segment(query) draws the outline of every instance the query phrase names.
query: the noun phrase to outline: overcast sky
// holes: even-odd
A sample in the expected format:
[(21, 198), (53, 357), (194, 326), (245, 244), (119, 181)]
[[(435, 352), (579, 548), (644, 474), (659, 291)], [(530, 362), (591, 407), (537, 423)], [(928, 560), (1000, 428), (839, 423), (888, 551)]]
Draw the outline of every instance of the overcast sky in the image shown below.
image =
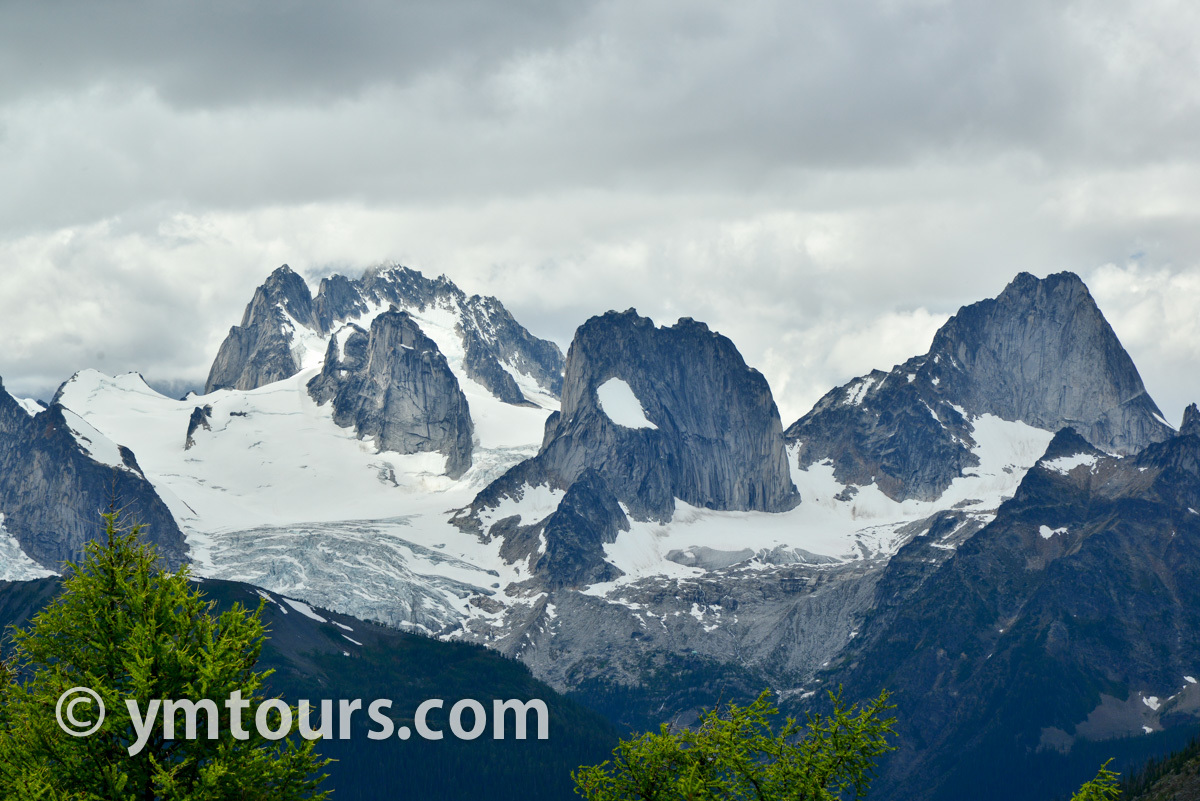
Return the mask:
[(1076, 271), (1088, 284), (1171, 421), (1200, 392), (1200, 6), (1192, 1), (1099, 2), (890, 0), (794, 0), (351, 3), (0, 2), (0, 375), (13, 393), (45, 397), (76, 369), (136, 370), (172, 390), (202, 384), (218, 344), (266, 275), (284, 261), (310, 278), (393, 260), (501, 299), (529, 329), (566, 347), (576, 326), (592, 314), (631, 306), (663, 323), (690, 315), (729, 335), (772, 384), (786, 426), (837, 382), (925, 351), (936, 328), (962, 304), (997, 294), (1017, 272)]

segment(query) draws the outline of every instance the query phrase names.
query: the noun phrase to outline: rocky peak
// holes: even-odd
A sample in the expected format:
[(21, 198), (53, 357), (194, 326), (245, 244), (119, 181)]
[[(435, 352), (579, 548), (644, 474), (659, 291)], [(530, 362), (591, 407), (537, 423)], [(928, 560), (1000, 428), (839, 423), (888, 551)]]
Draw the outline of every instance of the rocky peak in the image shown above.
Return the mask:
[(836, 477), (845, 484), (874, 484), (892, 498), (936, 499), (962, 471), (979, 464), (974, 421), (984, 414), (1054, 432), (1070, 426), (1095, 447), (1119, 454), (1130, 454), (1174, 434), (1147, 393), (1135, 367), (1079, 277), (1065, 272), (1042, 279), (1022, 272), (997, 297), (963, 307), (937, 332), (929, 351), (886, 372), (878, 370), (827, 393), (810, 412), (788, 428), (787, 438), (797, 444), (802, 468), (827, 459), (833, 462)]
[(315, 323), (313, 299), (306, 281), (285, 263), (271, 273), (261, 287), (256, 291), (255, 296), (247, 310), (242, 324), (247, 325), (251, 320), (254, 311), (278, 307), (301, 325), (312, 327)]
[(58, 571), (63, 560), (79, 560), (84, 544), (103, 533), (99, 512), (114, 503), (130, 518), (146, 525), (146, 538), (155, 543), (164, 562), (175, 568), (185, 560), (188, 546), (172, 515), (141, 472), (133, 452), (113, 442), (58, 402), (32, 415), (0, 385), (0, 506), (3, 528), (15, 537), (24, 552), (45, 568)]
[(1079, 276), (1065, 271), (1040, 279), (1021, 272), (998, 297), (964, 307), (936, 333), (929, 355), (942, 367), (942, 393), (975, 414), (991, 413), (1005, 420), (1019, 420), (1050, 431), (1071, 425), (1096, 446), (1125, 456), (1173, 434), (1147, 393), (1137, 370)]
[(309, 393), (318, 404), (333, 403), (333, 421), (344, 427), (354, 427), (360, 438), (374, 438), (377, 449), (402, 453), (439, 452), (447, 457), (446, 474), (457, 479), (471, 466), (472, 429), (468, 403), (437, 344), (424, 334), (407, 312), (391, 310), (375, 317), (368, 332), (357, 326), (348, 325), (331, 337), (322, 371), (308, 383)]
[(1089, 443), (1072, 428), (1068, 427), (1057, 432), (1049, 444), (1040, 461), (1046, 461), (1060, 458), (1080, 455), (1103, 456), (1104, 454)]
[(241, 324), (232, 328), (219, 350), (206, 382), (205, 393), (225, 388), (248, 390), (289, 377), (299, 371), (301, 365), (293, 349), (292, 334), (297, 326), (312, 328), (318, 325), (312, 297), (305, 281), (285, 264), (275, 270), (255, 292), (244, 313)]
[(18, 435), (28, 427), (30, 416), (15, 398), (4, 388), (2, 380), (0, 378), (0, 435), (10, 437)]
[(468, 296), (444, 275), (431, 280), (415, 270), (399, 265), (380, 266), (366, 271), (358, 280), (335, 274), (321, 280), (316, 297), (311, 297), (305, 282), (285, 265), (274, 272), (257, 291), (239, 326), (231, 330), (214, 363), (206, 391), (224, 387), (249, 389), (293, 375), (301, 369), (299, 338), (320, 343), (347, 322), (369, 327), (374, 316), (391, 306), (414, 314), (418, 325), (437, 338), (433, 328), (453, 329), (442, 333), (441, 348), (445, 355), (457, 354), (450, 365), (504, 402), (520, 405), (530, 403), (513, 374), (529, 378), (528, 386), (555, 398), (561, 390), (563, 356), (555, 344), (531, 336), (494, 297)]
[(1179, 432), (1180, 436), (1200, 436), (1200, 411), (1194, 402), (1185, 408)]
[[(579, 328), (568, 353), (561, 412), (547, 422), (546, 439), (538, 458), (563, 487), (568, 486), (588, 467), (595, 468), (635, 516), (669, 520), (677, 498), (696, 506), (717, 509), (781, 511), (794, 507), (798, 499), (789, 474), (777, 409), (763, 375), (747, 366), (731, 341), (688, 317), (669, 327), (658, 327), (632, 309), (592, 318)], [(628, 388), (648, 425), (634, 428), (606, 405), (599, 391), (613, 379)]]
[(465, 300), (466, 296), (445, 274), (431, 280), (418, 271), (401, 265), (392, 265), (369, 269), (360, 281), (360, 291), (364, 298), (377, 302), (392, 302), (404, 307), (423, 309), (442, 300)]
[(327, 333), (335, 329), (340, 321), (358, 318), (366, 314), (368, 309), (355, 283), (343, 275), (335, 275), (321, 279), (314, 305), (320, 331)]
[[(510, 561), (537, 555), (534, 566), (553, 585), (591, 580), (607, 575), (602, 546), (626, 525), (623, 509), (636, 519), (670, 520), (678, 499), (699, 508), (780, 512), (794, 507), (800, 499), (790, 477), (779, 414), (764, 377), (746, 364), (731, 341), (688, 317), (669, 327), (658, 327), (632, 309), (591, 318), (577, 330), (567, 358), (561, 410), (550, 416), (539, 455), (516, 466), (479, 493), (468, 514), (456, 516), (455, 523), (482, 532), (481, 511), (499, 506), (505, 498), (519, 501), (530, 487), (542, 485), (567, 492), (555, 513), (541, 521), (499, 521), (485, 534), (506, 538), (502, 552)], [(537, 553), (538, 533), (544, 533), (545, 553)]]

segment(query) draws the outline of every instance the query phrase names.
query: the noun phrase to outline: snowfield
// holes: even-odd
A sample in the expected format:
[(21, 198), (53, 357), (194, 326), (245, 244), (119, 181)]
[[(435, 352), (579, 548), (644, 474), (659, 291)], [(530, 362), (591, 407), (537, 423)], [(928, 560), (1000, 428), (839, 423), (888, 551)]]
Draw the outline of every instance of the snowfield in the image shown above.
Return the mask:
[[(434, 629), (451, 623), (467, 613), (466, 597), (478, 591), (489, 594), (521, 577), (519, 569), (502, 565), (498, 543), (484, 544), (447, 523), (452, 510), (469, 504), (477, 491), (515, 463), (535, 453), (536, 446), (511, 447), (512, 429), (504, 431), (503, 447), (488, 448), (486, 427), (480, 434), (472, 468), (457, 482), (444, 476), (444, 455), (376, 453), (374, 444), (333, 423), (331, 406), (318, 407), (304, 387), (317, 368), (310, 368), (291, 378), (251, 391), (224, 390), (176, 401), (156, 393), (135, 373), (112, 378), (91, 370), (79, 373), (65, 385), (59, 400), (108, 438), (128, 446), (185, 533), (197, 575), (244, 581), (340, 611), (395, 624), (406, 622)], [(509, 406), (497, 415), (516, 421), (515, 429), (540, 433), (547, 410)], [(211, 406), (210, 429), (194, 431), (195, 447), (184, 449), (188, 424), (193, 408)], [(468, 399), (473, 408), (486, 403), (508, 406), (488, 396)]]
[(1008, 422), (988, 414), (974, 419), (974, 450), (981, 463), (956, 480), (937, 501), (892, 501), (873, 484), (861, 488), (849, 498), (829, 463), (816, 464), (806, 470), (798, 469), (797, 448), (788, 449), (792, 478), (803, 500), (795, 509), (782, 513), (716, 511), (694, 507), (677, 500), (675, 513), (668, 524), (632, 522), (631, 531), (618, 534), (616, 542), (605, 547), (608, 560), (627, 574), (611, 583), (594, 585), (588, 592), (604, 596), (623, 585), (657, 574), (680, 578), (702, 576), (704, 569), (680, 565), (666, 556), (672, 552), (700, 548), (724, 551), (754, 550), (756, 565), (779, 564), (779, 555), (798, 550), (798, 562), (818, 556), (844, 561), (892, 556), (908, 539), (899, 530), (953, 506), (981, 524), (989, 523), (1001, 502), (1013, 495), (1025, 474), (1043, 454), (1054, 434), (1019, 422)]
[[(449, 523), (454, 510), (467, 506), (482, 487), (520, 460), (535, 454), (548, 409), (505, 405), (473, 382), (464, 381), (478, 438), (473, 467), (457, 482), (446, 477), (442, 455), (376, 453), (374, 444), (333, 423), (330, 406), (318, 407), (304, 387), (320, 365), (313, 365), (291, 378), (251, 391), (224, 390), (176, 401), (156, 393), (135, 373), (112, 378), (89, 369), (65, 384), (59, 400), (80, 418), (79, 433), (93, 442), (118, 442), (130, 448), (185, 532), (196, 572), (201, 576), (243, 581), (356, 616), (437, 632), (454, 628), (463, 618), (493, 616), (468, 602), (472, 595), (487, 595), (505, 605), (519, 601), (504, 594), (509, 584), (529, 578), (527, 563), (506, 564), (499, 554), (499, 542), (485, 543)], [(803, 502), (788, 513), (720, 512), (679, 503), (670, 523), (635, 522), (606, 549), (607, 558), (626, 574), (612, 583), (593, 585), (588, 594), (605, 596), (628, 583), (651, 577), (680, 578), (702, 576), (706, 569), (682, 564), (678, 555), (705, 549), (762, 567), (793, 561), (843, 561), (891, 556), (907, 539), (901, 528), (955, 505), (973, 519), (985, 523), (1044, 451), (1051, 433), (985, 415), (974, 422), (980, 466), (954, 482), (938, 502), (892, 501), (871, 484), (848, 497), (827, 463), (800, 470), (791, 452), (792, 474)], [(518, 513), (527, 525), (553, 512), (564, 493), (538, 485), (484, 513), (485, 524)], [(12, 576), (33, 576), (37, 566), (0, 542), (0, 562)], [(210, 406), (209, 430), (197, 429), (192, 449), (184, 449), (189, 419), (196, 406)], [(115, 446), (100, 446), (104, 456), (112, 460)]]

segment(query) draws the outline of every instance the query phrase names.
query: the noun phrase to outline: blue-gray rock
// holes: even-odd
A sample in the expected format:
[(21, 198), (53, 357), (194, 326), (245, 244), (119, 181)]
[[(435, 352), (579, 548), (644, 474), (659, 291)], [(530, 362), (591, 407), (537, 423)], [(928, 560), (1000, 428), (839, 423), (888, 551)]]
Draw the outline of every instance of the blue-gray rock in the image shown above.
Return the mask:
[(208, 431), (212, 430), (209, 421), (211, 419), (213, 410), (211, 405), (195, 407), (189, 419), (189, 423), (185, 440), (184, 450), (189, 450), (196, 445), (194, 437), (195, 432), (202, 428)]
[(531, 567), (541, 586), (553, 588), (585, 586), (597, 582), (610, 581), (624, 574), (605, 560), (603, 546), (615, 541), (618, 532), (630, 530), (629, 521), (604, 479), (594, 470), (588, 469), (570, 486), (554, 512), (540, 521), (523, 521), (518, 515), (498, 521), (490, 528), (489, 537), (502, 539), (500, 556), (510, 563), (532, 558)]
[(1188, 405), (1185, 409), (1179, 431), (1179, 435), (1200, 436), (1200, 411), (1195, 403)]
[(295, 375), (301, 367), (292, 350), (291, 332), (297, 324), (314, 328), (317, 323), (312, 297), (304, 280), (285, 264), (273, 272), (256, 291), (245, 311), (240, 325), (232, 328), (220, 348), (212, 366), (205, 387), (205, 394), (224, 388), (248, 390)]
[(986, 414), (1052, 431), (1071, 426), (1096, 447), (1116, 454), (1131, 454), (1174, 434), (1150, 398), (1133, 363), (1078, 276), (1064, 272), (1041, 279), (1022, 272), (997, 297), (961, 308), (937, 333), (929, 351), (886, 372), (877, 370), (827, 393), (811, 411), (787, 429), (788, 441), (798, 443), (801, 467), (831, 459), (836, 477), (845, 484), (866, 485), (874, 482), (890, 498), (935, 500), (965, 468), (976, 465), (971, 418)]
[[(568, 354), (561, 411), (551, 416), (537, 461), (542, 472), (554, 485), (567, 487), (588, 468), (597, 470), (615, 494), (640, 519), (670, 520), (677, 498), (697, 507), (730, 510), (786, 511), (800, 501), (790, 477), (778, 411), (764, 376), (747, 366), (734, 344), (702, 323), (685, 317), (672, 327), (658, 327), (632, 310), (591, 318), (577, 332)], [(615, 423), (601, 407), (596, 390), (612, 378), (623, 380), (633, 391), (653, 428), (629, 428)]]
[(69, 414), (56, 401), (35, 416), (30, 416), (0, 384), (0, 504), (4, 526), (17, 540), (26, 554), (44, 567), (59, 571), (64, 560), (80, 560), (84, 544), (103, 535), (103, 521), (99, 514), (112, 508), (121, 510), (125, 522), (145, 524), (145, 538), (156, 545), (163, 561), (174, 569), (185, 561), (188, 550), (183, 533), (141, 470), (132, 451), (118, 445), (122, 466), (113, 466), (96, 461), (76, 440), (63, 414)]
[(309, 382), (308, 391), (319, 405), (332, 401), (334, 422), (344, 427), (353, 427), (360, 438), (374, 438), (378, 449), (402, 453), (439, 452), (447, 457), (447, 475), (458, 478), (470, 467), (473, 429), (467, 401), (437, 344), (424, 335), (407, 312), (389, 311), (375, 317), (368, 333), (353, 325), (331, 337), (322, 371)]
[(884, 799), (1039, 799), (1066, 795), (1096, 771), (1096, 756), (1146, 759), (1148, 733), (1174, 729), (1181, 743), (1196, 728), (1200, 691), (1188, 681), (1200, 658), (1200, 517), (1200, 437), (1183, 433), (1124, 458), (1104, 454), (1071, 429), (1062, 430), (993, 520), (949, 557), (935, 555), (926, 537), (917, 537), (892, 558), (876, 587), (876, 601), (854, 640), (821, 677), (825, 686), (844, 685), (860, 698), (886, 686), (896, 698), (901, 750), (887, 760), (880, 787)]
[(530, 404), (505, 366), (529, 374), (544, 392), (558, 398), (562, 385), (563, 355), (555, 344), (530, 335), (495, 298), (466, 294), (444, 276), (429, 280), (419, 272), (400, 266), (370, 269), (358, 280), (336, 275), (322, 279), (314, 298), (304, 281), (284, 265), (257, 290), (240, 326), (233, 328), (216, 356), (205, 391), (228, 387), (248, 390), (295, 374), (301, 368), (293, 353), (292, 332), (297, 324), (325, 337), (346, 322), (358, 320), (378, 309), (392, 306), (420, 313), (435, 307), (451, 312), (456, 319), (455, 328), (464, 348), (464, 373), (504, 402), (520, 405)]
[[(611, 512), (622, 504), (635, 519), (669, 521), (678, 499), (699, 508), (777, 512), (793, 508), (801, 500), (790, 478), (779, 415), (767, 383), (759, 372), (747, 366), (731, 341), (688, 317), (661, 329), (631, 310), (592, 318), (579, 328), (568, 353), (561, 410), (548, 417), (541, 451), (487, 486), (455, 523), (486, 536), (507, 539), (502, 554), (511, 561), (535, 554), (536, 533), (558, 531), (557, 545), (547, 533), (547, 551), (533, 565), (553, 585), (602, 580), (603, 547), (625, 524), (625, 517)], [(504, 497), (520, 498), (526, 486), (545, 485), (567, 491), (555, 516), (530, 529), (538, 521), (498, 522), (486, 533), (477, 514), (499, 505)], [(601, 405), (596, 391), (610, 379), (623, 380), (635, 394), (651, 427), (631, 428), (614, 421)], [(575, 484), (587, 475), (587, 491), (576, 491)], [(585, 505), (594, 511), (586, 516), (576, 512)]]

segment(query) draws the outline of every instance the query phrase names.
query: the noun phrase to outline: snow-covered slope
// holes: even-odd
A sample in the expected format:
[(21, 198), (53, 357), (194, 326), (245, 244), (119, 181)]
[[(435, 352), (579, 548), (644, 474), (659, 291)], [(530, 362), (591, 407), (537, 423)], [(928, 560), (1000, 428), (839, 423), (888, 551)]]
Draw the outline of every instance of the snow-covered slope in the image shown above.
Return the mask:
[[(646, 577), (657, 575), (694, 578), (705, 574), (703, 560), (687, 556), (694, 549), (722, 552), (747, 551), (746, 563), (752, 567), (765, 568), (793, 563), (840, 561), (887, 558), (908, 540), (905, 528), (948, 508), (960, 511), (980, 528), (992, 519), (1001, 502), (1011, 497), (1027, 471), (1040, 459), (1054, 434), (1025, 424), (986, 415), (971, 421), (979, 465), (955, 480), (937, 501), (894, 501), (872, 485), (851, 490), (836, 479), (829, 461), (799, 469), (794, 446), (789, 450), (793, 478), (803, 501), (793, 510), (779, 514), (715, 511), (680, 503), (669, 524), (633, 523), (630, 531), (618, 534), (616, 543), (606, 547), (606, 556), (626, 575), (615, 581), (590, 588), (592, 594), (604, 594)], [(685, 566), (699, 561), (701, 566)]]
[[(115, 442), (129, 448), (187, 536), (195, 569), (201, 575), (243, 580), (367, 617), (440, 629), (470, 613), (469, 595), (489, 596), (522, 577), (523, 565), (506, 566), (495, 544), (484, 544), (447, 523), (452, 510), (468, 504), (480, 487), (535, 452), (561, 384), (561, 354), (553, 344), (531, 337), (494, 298), (466, 295), (446, 278), (432, 280), (399, 265), (370, 270), (361, 278), (328, 277), (314, 294), (300, 276), (283, 266), (258, 289), (239, 326), (233, 327), (214, 364), (210, 384), (231, 386), (179, 401), (159, 395), (135, 373), (112, 378), (90, 370), (76, 375), (58, 392), (78, 441), (99, 459), (114, 462)], [(469, 408), (473, 441), (469, 469), (455, 480), (447, 476), (447, 457), (438, 452), (398, 453), (383, 448), (383, 442), (334, 423), (334, 403), (317, 404), (309, 383), (321, 370), (333, 338), (340, 353), (353, 326), (368, 330), (376, 319), (400, 307), (441, 352)]]
[[(471, 396), (472, 413), (480, 418), (475, 465), (458, 482), (445, 477), (443, 455), (376, 453), (373, 444), (332, 423), (330, 408), (317, 406), (304, 387), (316, 370), (311, 368), (289, 378), (251, 391), (223, 390), (178, 401), (159, 395), (135, 373), (112, 378), (91, 370), (77, 374), (61, 388), (58, 401), (102, 433), (134, 450), (144, 471), (185, 531), (198, 574), (246, 581), (339, 609), (352, 609), (395, 624), (408, 619), (432, 627), (450, 622), (466, 611), (465, 598), (472, 591), (494, 592), (502, 563), (495, 550), (445, 523), (451, 509), (468, 503), (480, 486), (516, 461), (533, 453), (547, 410), (504, 404), (484, 391)], [(209, 407), (208, 428), (193, 431), (194, 446), (184, 449), (189, 420), (198, 405)]]
[[(104, 437), (129, 447), (186, 534), (196, 571), (202, 575), (249, 582), (329, 607), (396, 624), (413, 623), (437, 630), (484, 611), (468, 602), (472, 595), (490, 596), (503, 605), (519, 601), (504, 589), (529, 578), (529, 563), (506, 563), (498, 541), (486, 542), (448, 523), (453, 510), (467, 506), (480, 488), (516, 462), (535, 453), (547, 410), (506, 404), (466, 381), (479, 442), (474, 466), (457, 482), (444, 476), (442, 455), (381, 453), (332, 422), (330, 408), (317, 406), (304, 388), (315, 367), (292, 377), (251, 391), (225, 390), (177, 401), (156, 393), (135, 373), (112, 378), (91, 370), (79, 373), (63, 386), (58, 400)], [(1050, 433), (987, 416), (974, 421), (980, 467), (955, 482), (939, 502), (893, 501), (871, 486), (849, 495), (826, 464), (792, 471), (803, 500), (795, 510), (781, 514), (711, 511), (681, 503), (668, 524), (636, 522), (605, 553), (625, 575), (613, 583), (595, 585), (587, 592), (602, 596), (642, 579), (696, 577), (707, 572), (703, 562), (688, 567), (688, 550), (748, 551), (740, 561), (760, 569), (796, 562), (848, 562), (885, 557), (904, 543), (903, 527), (953, 506), (983, 523), (1043, 452)], [(553, 511), (562, 493), (542, 487), (529, 489), (528, 502), (494, 510), (493, 519), (520, 514), (530, 522)], [(184, 448), (189, 419), (198, 404), (209, 406), (208, 427), (193, 431), (194, 447)]]

